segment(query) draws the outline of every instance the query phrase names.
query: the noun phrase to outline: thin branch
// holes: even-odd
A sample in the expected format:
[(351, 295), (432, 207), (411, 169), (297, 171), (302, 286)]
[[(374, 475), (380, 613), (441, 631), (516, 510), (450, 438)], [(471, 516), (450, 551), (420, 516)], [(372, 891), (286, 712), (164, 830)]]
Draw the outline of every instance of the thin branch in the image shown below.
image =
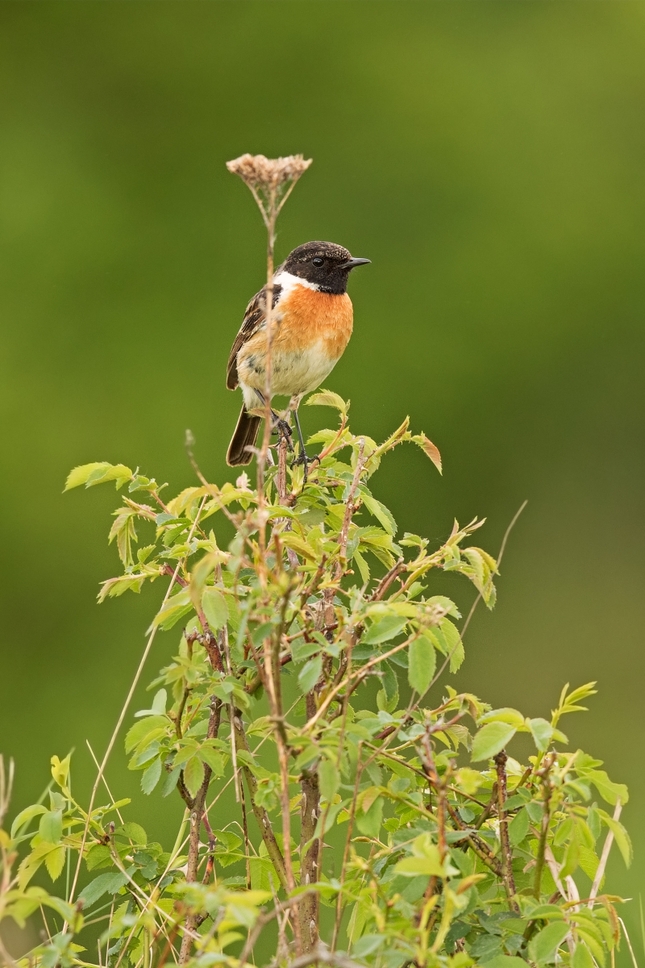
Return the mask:
[[(605, 871), (614, 837), (613, 831), (609, 828), (605, 841), (590, 893), (589, 908), (593, 908)], [(622, 804), (620, 799), (618, 798), (614, 809), (613, 820), (618, 822), (622, 811)]]
[(508, 816), (506, 811), (507, 785), (506, 763), (508, 758), (506, 752), (502, 751), (494, 757), (497, 774), (497, 802), (502, 861), (503, 880), (509, 902), (509, 906), (512, 911), (519, 913), (519, 906), (515, 898), (516, 890), (512, 867), (512, 849), (510, 843), (508, 828)]

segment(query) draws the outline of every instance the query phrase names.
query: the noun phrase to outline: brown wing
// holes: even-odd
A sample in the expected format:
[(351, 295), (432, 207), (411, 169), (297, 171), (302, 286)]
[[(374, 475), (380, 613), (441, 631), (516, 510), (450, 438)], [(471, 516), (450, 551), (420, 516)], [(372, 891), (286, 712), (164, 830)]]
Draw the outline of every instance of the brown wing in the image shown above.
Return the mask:
[[(267, 287), (265, 286), (252, 299), (246, 308), (242, 324), (231, 349), (227, 365), (226, 386), (230, 389), (234, 389), (238, 386), (237, 357), (240, 348), (264, 325), (266, 317), (266, 303)], [(275, 309), (281, 290), (281, 285), (274, 285), (272, 305)]]

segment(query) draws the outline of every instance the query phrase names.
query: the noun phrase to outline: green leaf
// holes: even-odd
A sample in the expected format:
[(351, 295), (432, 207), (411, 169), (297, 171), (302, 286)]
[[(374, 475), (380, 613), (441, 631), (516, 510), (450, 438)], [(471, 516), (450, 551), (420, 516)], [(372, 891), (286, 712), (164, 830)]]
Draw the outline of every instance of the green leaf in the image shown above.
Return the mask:
[(340, 777), (335, 763), (331, 759), (323, 758), (320, 764), (318, 772), (319, 776), (320, 791), (323, 797), (329, 802), (331, 802), (339, 787), (340, 783)]
[(472, 761), (475, 762), (491, 758), (501, 751), (515, 734), (517, 730), (512, 725), (501, 722), (493, 722), (485, 725), (477, 732), (474, 738), (472, 752)]
[(612, 818), (603, 811), (599, 811), (603, 821), (609, 828), (613, 834), (617, 845), (627, 867), (630, 867), (633, 857), (633, 850), (630, 838), (625, 828), (619, 821)]
[(83, 901), (85, 910), (89, 908), (106, 893), (115, 894), (128, 882), (128, 878), (126, 874), (121, 872), (114, 872), (100, 875), (88, 884), (79, 895), (79, 900)]
[(538, 750), (541, 752), (546, 752), (553, 738), (554, 729), (550, 723), (542, 718), (535, 718), (526, 720)]
[(218, 590), (214, 588), (206, 588), (203, 593), (202, 598), (202, 608), (212, 630), (216, 631), (224, 626), (228, 620), (228, 606), (224, 595)]
[(129, 753), (142, 743), (148, 735), (159, 730), (166, 731), (171, 725), (170, 721), (166, 716), (156, 715), (145, 717), (134, 724), (127, 733), (125, 739), (125, 752)]
[(443, 877), (444, 875), (444, 870), (440, 862), (437, 848), (435, 847), (436, 856), (414, 856), (405, 858), (398, 862), (395, 869), (397, 873), (409, 876), (425, 875)]
[(530, 820), (528, 813), (525, 808), (521, 808), (508, 825), (509, 838), (512, 845), (517, 846), (524, 840), (529, 830)]
[(12, 824), (10, 834), (12, 840), (23, 826), (27, 826), (33, 818), (47, 812), (46, 808), (41, 804), (33, 804), (21, 811), (15, 818)]
[(522, 729), (525, 725), (525, 717), (516, 709), (509, 707), (497, 708), (486, 713), (480, 718), (479, 723), (484, 724), (490, 722), (503, 722), (513, 726), (517, 729)]
[(130, 589), (138, 595), (146, 579), (146, 575), (123, 575), (101, 582), (100, 589), (97, 598), (99, 604), (109, 597), (118, 597)]
[(192, 756), (185, 765), (184, 770), (184, 782), (191, 796), (194, 797), (200, 789), (204, 779), (204, 765), (198, 756)]
[(408, 679), (410, 686), (422, 695), (427, 691), (435, 671), (436, 665), (436, 653), (432, 641), (424, 634), (410, 643), (408, 669)]
[(75, 467), (67, 477), (64, 492), (82, 485), (88, 487), (114, 480), (118, 489), (134, 476), (131, 469), (121, 464), (115, 465), (105, 462), (96, 462)]
[(144, 794), (149, 795), (155, 788), (161, 776), (161, 772), (162, 766), (160, 758), (156, 758), (147, 769), (143, 772), (141, 780), (141, 789)]
[(305, 663), (298, 676), (298, 684), (303, 693), (309, 693), (314, 687), (320, 678), (322, 671), (322, 656), (315, 656)]
[(594, 962), (591, 954), (588, 948), (583, 943), (578, 943), (574, 951), (571, 961), (572, 968), (594, 968)]
[(412, 847), (412, 856), (409, 856), (398, 862), (395, 868), (396, 872), (408, 876), (416, 876), (421, 874), (429, 876), (437, 876), (443, 878), (459, 873), (458, 869), (451, 865), (449, 855), (447, 855), (442, 864), (437, 844), (433, 843), (429, 834), (425, 833), (415, 838)]
[(362, 834), (368, 837), (377, 838), (380, 832), (382, 821), (382, 817), (384, 801), (382, 797), (378, 796), (370, 805), (367, 811), (363, 812), (360, 808), (356, 813), (356, 823), (359, 830)]
[(143, 827), (137, 823), (133, 822), (127, 822), (115, 830), (116, 835), (124, 837), (131, 841), (135, 845), (144, 847), (147, 843), (147, 834)]
[(193, 607), (191, 602), (189, 589), (183, 588), (170, 597), (156, 615), (148, 630), (149, 634), (157, 625), (163, 630), (169, 630), (179, 619), (190, 611)]
[(455, 625), (449, 619), (445, 618), (441, 622), (439, 626), (428, 630), (427, 633), (435, 642), (439, 650), (450, 659), (449, 666), (452, 673), (456, 672), (463, 663), (465, 655), (463, 643), (459, 632)]
[(215, 777), (220, 777), (224, 775), (227, 760), (224, 753), (207, 745), (203, 745), (200, 749), (198, 754), (201, 760), (207, 764), (211, 769)]
[(555, 958), (555, 953), (569, 932), (569, 925), (565, 922), (552, 922), (545, 927), (533, 938), (529, 944), (529, 956), (531, 960), (539, 963), (552, 962)]
[(63, 869), (65, 863), (66, 853), (66, 848), (62, 845), (58, 845), (45, 855), (45, 864), (52, 881), (56, 881)]
[(388, 508), (368, 493), (366, 489), (360, 488), (360, 495), (365, 506), (372, 515), (376, 518), (387, 533), (393, 536), (395, 535), (397, 528), (396, 522)]
[(489, 960), (482, 962), (482, 968), (527, 968), (527, 963), (521, 958), (516, 956), (498, 955)]
[(392, 639), (401, 632), (407, 623), (408, 618), (393, 614), (387, 614), (373, 623), (361, 639), (361, 644), (368, 644), (366, 645), (378, 644)]
[(325, 406), (337, 409), (341, 414), (345, 415), (349, 408), (349, 401), (345, 402), (342, 397), (332, 391), (323, 390), (313, 394), (304, 402), (309, 406)]
[(39, 826), (39, 833), (43, 841), (53, 844), (58, 844), (62, 837), (62, 810), (46, 812), (41, 818)]
[(614, 783), (609, 778), (605, 771), (597, 770), (588, 770), (580, 771), (580, 777), (592, 782), (604, 800), (614, 806), (619, 798), (623, 804), (627, 802), (629, 798), (627, 787), (623, 784)]

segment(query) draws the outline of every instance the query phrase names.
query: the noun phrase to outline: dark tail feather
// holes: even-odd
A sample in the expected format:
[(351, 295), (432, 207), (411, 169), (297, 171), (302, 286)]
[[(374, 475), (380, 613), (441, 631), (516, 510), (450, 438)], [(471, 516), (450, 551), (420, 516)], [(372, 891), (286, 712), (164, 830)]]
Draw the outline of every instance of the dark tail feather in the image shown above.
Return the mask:
[(245, 448), (255, 446), (257, 438), (261, 417), (249, 414), (243, 406), (236, 427), (229, 446), (226, 459), (229, 466), (248, 465), (252, 460), (254, 454)]

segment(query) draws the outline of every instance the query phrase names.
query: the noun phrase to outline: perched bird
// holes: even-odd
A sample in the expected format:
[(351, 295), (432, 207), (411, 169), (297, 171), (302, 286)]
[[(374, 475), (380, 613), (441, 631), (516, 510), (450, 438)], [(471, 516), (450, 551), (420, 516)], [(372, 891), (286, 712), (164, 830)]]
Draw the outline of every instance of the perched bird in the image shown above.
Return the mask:
[[(317, 388), (332, 370), (347, 346), (353, 327), (353, 307), (346, 290), (349, 274), (355, 267), (369, 263), (369, 259), (353, 258), (348, 250), (334, 243), (313, 241), (297, 247), (277, 269), (273, 278), (271, 370), (271, 395), (285, 395), (290, 397), (300, 444), (299, 462), (306, 464), (305, 446), (298, 417), (298, 406), (303, 395)], [(244, 402), (227, 454), (227, 463), (232, 466), (245, 465), (251, 462), (261, 420), (265, 411), (267, 336), (266, 314), (267, 290), (266, 285), (250, 302), (229, 356), (226, 384), (229, 389), (242, 388)], [(285, 436), (291, 434), (288, 425), (272, 410), (272, 420), (275, 428)]]

